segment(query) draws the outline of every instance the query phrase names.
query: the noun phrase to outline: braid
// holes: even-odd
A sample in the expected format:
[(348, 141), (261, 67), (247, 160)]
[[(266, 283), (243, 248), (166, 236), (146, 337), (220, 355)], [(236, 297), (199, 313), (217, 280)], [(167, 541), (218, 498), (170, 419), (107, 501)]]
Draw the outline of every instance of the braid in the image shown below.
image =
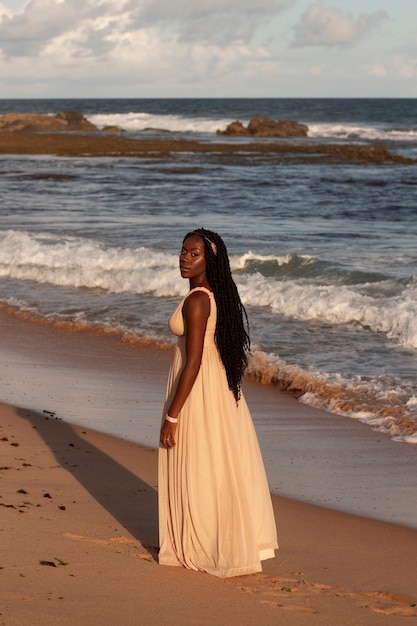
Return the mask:
[(246, 311), (240, 299), (236, 285), (232, 277), (228, 255), (226, 247), (222, 239), (217, 233), (201, 228), (187, 234), (184, 240), (191, 235), (197, 235), (202, 238), (205, 247), (206, 269), (206, 275), (213, 292), (217, 308), (217, 318), (215, 334), (215, 341), (220, 357), (225, 368), (229, 387), (237, 403), (241, 394), (241, 381), (246, 368), (250, 349), (249, 326)]

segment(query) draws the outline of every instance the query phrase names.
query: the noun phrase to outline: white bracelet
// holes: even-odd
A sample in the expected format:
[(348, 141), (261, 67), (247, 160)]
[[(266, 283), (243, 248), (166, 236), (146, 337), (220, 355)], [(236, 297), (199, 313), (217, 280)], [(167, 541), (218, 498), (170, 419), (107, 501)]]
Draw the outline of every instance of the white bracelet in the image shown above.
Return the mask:
[(172, 417), (168, 414), (167, 413), (165, 419), (170, 422), (172, 423), (176, 423), (178, 422), (178, 418), (176, 418)]

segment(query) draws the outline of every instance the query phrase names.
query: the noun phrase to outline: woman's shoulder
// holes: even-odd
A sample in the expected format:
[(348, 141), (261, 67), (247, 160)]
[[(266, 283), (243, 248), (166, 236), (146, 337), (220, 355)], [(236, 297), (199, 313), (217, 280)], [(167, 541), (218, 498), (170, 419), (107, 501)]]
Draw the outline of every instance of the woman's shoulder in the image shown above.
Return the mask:
[(191, 289), (184, 299), (183, 304), (183, 312), (192, 309), (200, 311), (204, 315), (209, 315), (211, 308), (210, 304), (211, 300), (212, 292), (208, 289), (204, 287), (198, 287)]

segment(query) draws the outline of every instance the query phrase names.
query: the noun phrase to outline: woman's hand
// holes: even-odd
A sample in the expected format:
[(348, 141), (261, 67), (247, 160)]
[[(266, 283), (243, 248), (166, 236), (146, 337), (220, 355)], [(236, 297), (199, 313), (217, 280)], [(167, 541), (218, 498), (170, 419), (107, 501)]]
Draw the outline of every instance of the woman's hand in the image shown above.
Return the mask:
[(177, 425), (176, 423), (172, 423), (167, 420), (165, 420), (162, 426), (160, 436), (160, 442), (165, 448), (170, 449), (176, 445), (176, 440), (175, 440)]

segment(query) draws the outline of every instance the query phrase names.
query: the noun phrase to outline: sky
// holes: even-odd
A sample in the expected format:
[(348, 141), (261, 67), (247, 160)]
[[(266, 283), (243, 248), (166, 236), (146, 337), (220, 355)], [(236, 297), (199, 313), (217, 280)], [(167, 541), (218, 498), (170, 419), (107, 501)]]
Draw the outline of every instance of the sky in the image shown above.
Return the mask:
[(413, 0), (18, 0), (0, 0), (0, 98), (41, 98), (254, 97), (417, 97), (417, 2)]

